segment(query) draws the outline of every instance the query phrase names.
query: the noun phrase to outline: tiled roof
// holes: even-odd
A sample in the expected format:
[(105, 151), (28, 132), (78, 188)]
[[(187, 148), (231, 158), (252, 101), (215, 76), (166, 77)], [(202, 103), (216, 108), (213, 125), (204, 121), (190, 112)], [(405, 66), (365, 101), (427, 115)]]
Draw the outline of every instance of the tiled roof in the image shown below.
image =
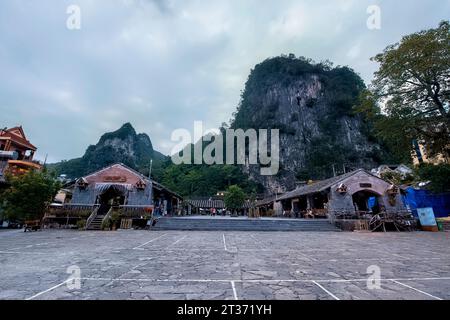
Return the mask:
[[(224, 201), (219, 199), (192, 199), (185, 201), (194, 207), (199, 208), (206, 208), (225, 209), (225, 205)], [(242, 208), (244, 209), (248, 209), (252, 207), (252, 205), (250, 201), (246, 201), (243, 206)]]
[(110, 170), (114, 169), (119, 170), (124, 169), (137, 178), (141, 179), (145, 181), (151, 181), (154, 187), (160, 190), (164, 190), (167, 192), (180, 199), (184, 199), (180, 195), (172, 191), (163, 185), (157, 182), (152, 179), (150, 179), (144, 175), (122, 163), (116, 163), (88, 175), (84, 177), (83, 178), (88, 180), (108, 170)]
[(268, 205), (274, 202), (280, 198), (282, 197), (282, 195), (274, 196), (276, 195), (269, 197), (261, 200), (256, 203), (256, 206), (259, 207)]
[(329, 188), (337, 183), (350, 177), (360, 172), (365, 172), (373, 176), (374, 175), (363, 169), (358, 169), (358, 170), (324, 180), (315, 183), (310, 185), (303, 186), (292, 191), (287, 193), (277, 200), (285, 200), (294, 198), (310, 194), (318, 193), (323, 191)]
[(188, 203), (197, 208), (207, 208), (224, 209), (225, 207), (224, 201), (222, 200), (214, 200), (210, 199), (212, 200), (187, 200)]
[(24, 135), (22, 127), (15, 127), (13, 128), (7, 129), (4, 131), (0, 131), (0, 138), (4, 138), (9, 139), (31, 150), (35, 151), (38, 149), (28, 141)]

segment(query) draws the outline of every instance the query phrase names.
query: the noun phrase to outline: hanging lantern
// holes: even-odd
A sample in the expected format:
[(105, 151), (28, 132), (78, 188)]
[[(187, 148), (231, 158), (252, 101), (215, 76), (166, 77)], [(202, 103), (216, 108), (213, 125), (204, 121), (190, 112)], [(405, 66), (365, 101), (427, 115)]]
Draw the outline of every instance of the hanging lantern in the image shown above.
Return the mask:
[(76, 185), (77, 187), (81, 189), (85, 189), (87, 188), (89, 184), (87, 180), (83, 178), (81, 178), (77, 180)]
[(143, 180), (139, 180), (136, 184), (136, 188), (140, 190), (144, 190), (146, 188), (146, 184)]
[(342, 184), (340, 184), (337, 189), (336, 191), (341, 194), (346, 194), (348, 192), (347, 187), (346, 185)]
[(151, 207), (147, 207), (143, 209), (145, 210), (144, 211), (147, 213), (151, 214), (153, 212), (153, 208)]

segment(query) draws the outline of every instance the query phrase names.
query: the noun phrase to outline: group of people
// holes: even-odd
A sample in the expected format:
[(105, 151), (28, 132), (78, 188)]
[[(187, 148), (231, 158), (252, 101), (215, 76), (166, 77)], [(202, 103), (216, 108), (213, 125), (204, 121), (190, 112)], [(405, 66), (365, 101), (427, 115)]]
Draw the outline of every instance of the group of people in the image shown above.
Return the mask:
[(165, 216), (168, 214), (167, 209), (167, 200), (158, 200), (156, 201), (155, 202), (154, 211), (154, 215), (157, 216)]

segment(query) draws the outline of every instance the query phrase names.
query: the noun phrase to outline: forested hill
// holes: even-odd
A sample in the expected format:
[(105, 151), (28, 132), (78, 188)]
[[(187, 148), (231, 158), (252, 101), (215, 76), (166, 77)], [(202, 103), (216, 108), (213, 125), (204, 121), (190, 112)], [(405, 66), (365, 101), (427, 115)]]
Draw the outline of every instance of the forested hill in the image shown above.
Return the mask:
[(323, 179), (333, 175), (333, 164), (336, 171), (350, 170), (356, 168), (372, 168), (382, 161), (385, 156), (384, 151), (370, 133), (370, 124), (353, 111), (361, 93), (365, 88), (364, 82), (354, 71), (347, 67), (333, 67), (328, 63), (317, 64), (305, 58), (300, 58), (290, 55), (268, 59), (255, 67), (251, 72), (242, 95), (241, 101), (232, 123), (232, 127), (245, 129), (250, 128), (280, 129), (280, 151), (281, 171), (276, 177), (264, 177), (260, 175), (258, 165), (247, 169), (254, 180), (261, 183), (269, 190), (284, 190), (294, 188), (297, 182), (312, 179)]
[(137, 134), (131, 124), (126, 124), (117, 131), (103, 135), (97, 145), (90, 146), (83, 157), (58, 163), (50, 166), (60, 174), (67, 174), (71, 177), (79, 177), (116, 162), (123, 162), (147, 175), (150, 159), (154, 160), (152, 176), (175, 191), (185, 196), (211, 196), (231, 185), (239, 185), (248, 193), (256, 193), (292, 190), (301, 181), (323, 179), (346, 170), (361, 168), (370, 169), (387, 160), (387, 154), (372, 134), (372, 127), (370, 122), (354, 111), (354, 107), (358, 102), (360, 94), (365, 88), (363, 81), (354, 71), (346, 67), (332, 67), (327, 63), (317, 64), (304, 58), (297, 58), (291, 55), (272, 58), (260, 63), (251, 71), (242, 94), (241, 101), (230, 124), (231, 128), (280, 129), (280, 172), (275, 176), (261, 176), (259, 166), (193, 165), (174, 165), (169, 158), (154, 150), (149, 137), (145, 134)]
[(116, 131), (104, 134), (96, 145), (89, 146), (82, 157), (49, 165), (49, 169), (56, 171), (57, 174), (66, 174), (71, 178), (77, 178), (105, 167), (118, 162), (123, 163), (145, 174), (149, 172), (150, 161), (153, 159), (153, 168), (152, 172), (154, 176), (161, 177), (164, 164), (169, 161), (168, 157), (154, 150), (150, 139), (147, 134), (137, 134), (131, 123), (126, 123), (121, 128)]

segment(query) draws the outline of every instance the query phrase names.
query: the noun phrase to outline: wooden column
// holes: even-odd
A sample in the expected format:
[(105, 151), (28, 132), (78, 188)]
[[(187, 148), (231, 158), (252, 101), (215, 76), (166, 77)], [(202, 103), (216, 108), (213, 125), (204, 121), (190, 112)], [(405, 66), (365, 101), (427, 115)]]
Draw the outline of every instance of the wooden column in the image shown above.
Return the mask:
[(10, 151), (11, 144), (11, 140), (7, 140), (5, 147), (5, 151)]
[(313, 209), (313, 204), (312, 197), (309, 195), (306, 196), (307, 202), (307, 210)]

